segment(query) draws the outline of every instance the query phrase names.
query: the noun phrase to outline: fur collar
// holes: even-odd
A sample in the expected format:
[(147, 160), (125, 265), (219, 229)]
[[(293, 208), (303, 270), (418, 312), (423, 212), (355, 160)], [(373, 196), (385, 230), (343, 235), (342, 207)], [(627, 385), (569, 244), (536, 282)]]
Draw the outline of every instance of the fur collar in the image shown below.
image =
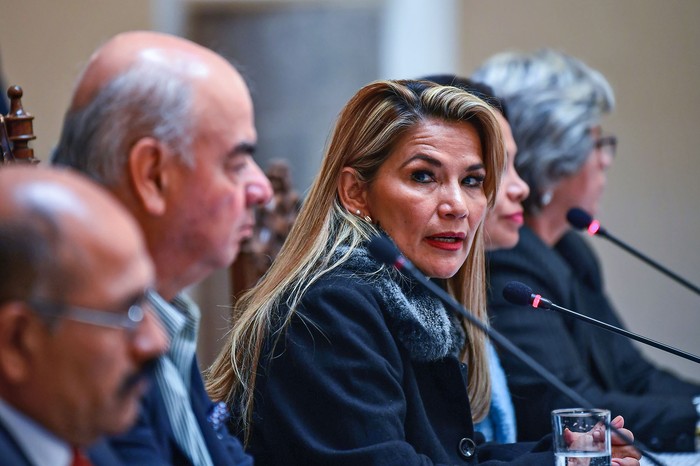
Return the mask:
[[(450, 354), (458, 356), (464, 342), (464, 335), (456, 318), (447, 312), (442, 302), (433, 296), (418, 283), (394, 269), (382, 265), (370, 256), (366, 248), (356, 248), (342, 266), (376, 286), (382, 301), (382, 310), (387, 318), (387, 323), (395, 337), (410, 354), (411, 359), (422, 362), (438, 360)], [(336, 252), (335, 259), (347, 252), (347, 248), (341, 248)]]

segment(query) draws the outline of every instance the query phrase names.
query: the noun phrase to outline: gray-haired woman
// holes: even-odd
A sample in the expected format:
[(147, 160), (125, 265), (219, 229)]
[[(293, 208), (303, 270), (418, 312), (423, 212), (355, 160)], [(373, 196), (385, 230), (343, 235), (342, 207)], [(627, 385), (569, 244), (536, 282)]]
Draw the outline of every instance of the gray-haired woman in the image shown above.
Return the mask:
[[(568, 225), (566, 214), (571, 208), (579, 207), (595, 215), (606, 181), (606, 172), (612, 163), (617, 140), (603, 131), (600, 120), (614, 108), (614, 98), (610, 85), (602, 75), (574, 57), (547, 48), (531, 54), (512, 52), (497, 55), (486, 61), (472, 77), (490, 85), (508, 107), (510, 124), (518, 149), (516, 169), (530, 187), (530, 194), (525, 201), (525, 225), (520, 232), (520, 240), (514, 249), (489, 253), (491, 293), (488, 304), (493, 325), (570, 386), (600, 407), (622, 414), (640, 439), (653, 449), (668, 450), (694, 450), (694, 433), (697, 416), (691, 400), (700, 393), (700, 386), (685, 382), (647, 362), (628, 340), (556, 314), (529, 312), (504, 300), (500, 291), (512, 280), (521, 281), (558, 304), (617, 326), (623, 325), (606, 297), (597, 260), (588, 244)], [(551, 430), (549, 412), (553, 409), (570, 406), (570, 401), (552, 389), (521, 363), (510, 358), (502, 358), (516, 410), (519, 440), (535, 439)]]

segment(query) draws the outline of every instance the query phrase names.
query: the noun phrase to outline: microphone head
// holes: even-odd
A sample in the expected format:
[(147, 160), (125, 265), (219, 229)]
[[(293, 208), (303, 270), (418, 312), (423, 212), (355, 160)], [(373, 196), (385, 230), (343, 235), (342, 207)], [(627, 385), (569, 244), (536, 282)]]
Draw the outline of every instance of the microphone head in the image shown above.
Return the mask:
[(578, 229), (587, 229), (593, 221), (593, 217), (581, 208), (572, 208), (567, 212), (566, 217), (568, 222), (574, 227)]
[(382, 263), (392, 267), (396, 265), (401, 254), (398, 249), (390, 239), (385, 235), (380, 234), (373, 237), (368, 244), (368, 250), (373, 257)]
[(533, 290), (522, 282), (512, 281), (507, 283), (502, 292), (503, 297), (509, 302), (513, 304), (529, 306), (532, 302)]

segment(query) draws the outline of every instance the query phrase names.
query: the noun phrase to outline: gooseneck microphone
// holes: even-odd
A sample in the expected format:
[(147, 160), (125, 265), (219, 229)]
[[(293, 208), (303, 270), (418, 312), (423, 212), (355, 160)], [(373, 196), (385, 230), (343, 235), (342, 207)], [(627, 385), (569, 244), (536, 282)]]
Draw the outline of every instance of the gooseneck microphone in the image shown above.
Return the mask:
[[(395, 268), (419, 283), (444, 303), (446, 307), (455, 313), (465, 318), (474, 326), (487, 335), (494, 342), (525, 364), (560, 392), (582, 408), (594, 409), (593, 405), (581, 395), (566, 385), (553, 374), (526, 353), (521, 350), (505, 337), (479, 320), (465, 309), (450, 295), (440, 287), (431, 281), (400, 253), (392, 241), (384, 235), (375, 235), (368, 244), (368, 250), (373, 257), (384, 264)], [(661, 462), (648, 452), (648, 448), (638, 441), (633, 440), (610, 424), (606, 423), (608, 428), (615, 432), (625, 443), (634, 447), (654, 464), (658, 466), (665, 466)]]
[(618, 239), (613, 236), (603, 228), (598, 220), (592, 218), (592, 216), (584, 210), (579, 208), (572, 208), (567, 213), (566, 217), (568, 221), (573, 227), (581, 230), (585, 229), (590, 236), (599, 236), (604, 237), (633, 255), (645, 262), (674, 280), (698, 294), (700, 294), (700, 288), (681, 277), (667, 268)]
[(576, 207), (569, 210), (566, 215), (567, 220), (574, 228), (581, 229), (587, 229), (588, 234), (592, 236), (599, 234), (602, 236), (607, 236), (607, 231), (601, 227), (600, 222), (592, 218), (590, 214), (582, 209)]
[(512, 304), (528, 306), (544, 309), (552, 309), (586, 322), (595, 325), (611, 332), (619, 334), (629, 338), (700, 364), (700, 357), (631, 332), (560, 306), (534, 293), (530, 287), (520, 282), (514, 281), (510, 281), (504, 288), (502, 294), (504, 298)]

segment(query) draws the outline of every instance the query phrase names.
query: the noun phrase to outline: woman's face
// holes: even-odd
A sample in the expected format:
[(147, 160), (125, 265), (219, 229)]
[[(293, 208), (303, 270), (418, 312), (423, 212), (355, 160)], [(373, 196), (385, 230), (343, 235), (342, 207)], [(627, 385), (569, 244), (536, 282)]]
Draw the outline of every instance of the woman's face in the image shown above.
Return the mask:
[(481, 143), (475, 128), (469, 123), (430, 119), (421, 123), (401, 137), (387, 159), (380, 168), (374, 181), (368, 185), (364, 194), (369, 214), (395, 242), (403, 254), (428, 277), (448, 278), (454, 275), (466, 260), (477, 229), (484, 219), (487, 200), (482, 186), (486, 171), (483, 161)]
[[(612, 165), (613, 153), (608, 146), (594, 147), (582, 167), (574, 174), (563, 179), (558, 183), (553, 192), (552, 205), (554, 204), (556, 209), (565, 212), (574, 207), (579, 207), (594, 216), (596, 215), (601, 197), (605, 187), (607, 178), (606, 171)], [(601, 138), (601, 127), (596, 127), (591, 130), (591, 136), (595, 142)]]
[(523, 223), (523, 209), (521, 203), (529, 195), (529, 187), (519, 176), (515, 169), (514, 163), (517, 149), (509, 123), (501, 114), (497, 112), (497, 118), (501, 126), (508, 156), (506, 171), (503, 176), (494, 207), (487, 215), (485, 223), (485, 247), (489, 250), (512, 248), (517, 244), (519, 237), (519, 230)]

